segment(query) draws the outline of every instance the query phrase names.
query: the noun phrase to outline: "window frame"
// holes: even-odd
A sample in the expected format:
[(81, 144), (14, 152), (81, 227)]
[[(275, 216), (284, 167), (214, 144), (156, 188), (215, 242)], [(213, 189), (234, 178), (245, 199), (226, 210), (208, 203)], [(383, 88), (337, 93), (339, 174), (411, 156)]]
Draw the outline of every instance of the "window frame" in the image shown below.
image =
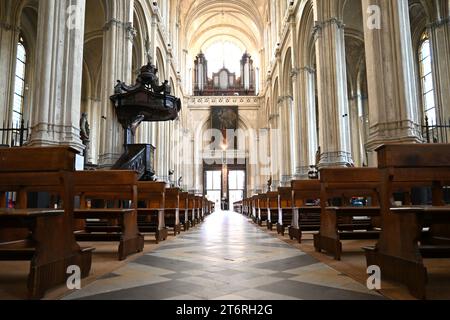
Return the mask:
[[(20, 34), (16, 47), (15, 68), (14, 75), (13, 96), (11, 110), (11, 119), (14, 125), (19, 125), (24, 119), (24, 113), (26, 93), (27, 62), (28, 58), (28, 54), (26, 44), (23, 36)], [(18, 82), (19, 80), (22, 86), (21, 92), (17, 92)], [(18, 50), (23, 50), (23, 61), (19, 55), (20, 51)], [(19, 64), (22, 65), (22, 72), (23, 73), (19, 74)], [(16, 102), (17, 100), (20, 101), (20, 105), (17, 109)]]
[[(431, 40), (427, 31), (424, 31), (421, 36), (417, 51), (418, 65), (418, 71), (420, 90), (421, 110), (422, 118), (424, 122), (428, 119), (428, 123), (430, 126), (439, 124), (439, 117), (435, 94), (436, 92), (436, 88), (434, 79), (433, 64), (432, 50), (431, 45)], [(433, 106), (431, 107), (428, 106), (428, 98), (431, 94)], [(426, 43), (428, 46), (428, 50), (426, 55), (424, 55), (425, 45)], [(427, 90), (426, 86), (429, 82), (431, 84), (431, 88)], [(430, 118), (430, 112), (435, 114)]]

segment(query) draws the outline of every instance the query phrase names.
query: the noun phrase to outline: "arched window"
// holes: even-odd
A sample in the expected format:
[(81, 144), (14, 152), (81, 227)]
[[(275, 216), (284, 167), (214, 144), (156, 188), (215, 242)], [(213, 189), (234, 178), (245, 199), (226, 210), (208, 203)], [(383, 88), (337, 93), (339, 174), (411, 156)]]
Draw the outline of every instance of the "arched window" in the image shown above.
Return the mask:
[(24, 108), (25, 82), (26, 60), (27, 56), (23, 38), (20, 37), (17, 47), (16, 63), (14, 92), (13, 107), (13, 113), (12, 117), (14, 125), (20, 124), (23, 118)]
[(437, 124), (437, 116), (434, 92), (433, 76), (432, 71), (432, 63), (430, 41), (428, 34), (426, 32), (422, 35), (421, 42), (419, 48), (419, 62), (421, 90), (423, 111), (425, 116), (427, 117), (430, 125)]

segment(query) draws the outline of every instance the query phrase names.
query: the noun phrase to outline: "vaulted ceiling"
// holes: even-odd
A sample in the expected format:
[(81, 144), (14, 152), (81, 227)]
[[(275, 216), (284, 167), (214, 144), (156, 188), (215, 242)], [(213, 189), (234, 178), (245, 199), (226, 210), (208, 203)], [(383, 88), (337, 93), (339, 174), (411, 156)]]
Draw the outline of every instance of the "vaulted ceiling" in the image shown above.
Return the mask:
[(183, 29), (186, 48), (189, 48), (190, 54), (194, 55), (211, 44), (217, 41), (226, 40), (231, 41), (238, 45), (243, 51), (247, 50), (255, 56), (263, 45), (262, 41), (263, 37), (263, 21), (264, 6), (267, 0), (180, 0), (180, 21)]

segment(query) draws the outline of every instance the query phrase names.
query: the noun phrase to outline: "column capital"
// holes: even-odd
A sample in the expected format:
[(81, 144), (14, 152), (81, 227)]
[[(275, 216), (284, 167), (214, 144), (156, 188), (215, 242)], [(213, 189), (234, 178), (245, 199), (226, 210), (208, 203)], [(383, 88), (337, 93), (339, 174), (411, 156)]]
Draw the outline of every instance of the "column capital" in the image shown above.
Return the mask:
[(289, 95), (285, 95), (287, 96), (281, 96), (279, 97), (277, 102), (279, 103), (277, 104), (282, 104), (287, 100), (293, 101), (293, 97)]
[(126, 22), (121, 21), (115, 18), (113, 18), (106, 22), (103, 28), (104, 31), (108, 31), (112, 26), (122, 27), (126, 27), (128, 23)]
[(3, 29), (9, 31), (14, 31), (19, 32), (21, 31), (20, 27), (15, 26), (11, 24), (4, 22), (0, 22), (0, 29)]
[(276, 114), (270, 114), (269, 117), (269, 121), (271, 121), (278, 118), (280, 116), (277, 112)]
[(311, 74), (315, 74), (316, 72), (317, 71), (313, 68), (309, 66), (306, 66), (299, 68), (300, 73), (301, 72), (305, 72)]
[(127, 39), (128, 39), (133, 43), (137, 35), (137, 30), (134, 28), (132, 23), (131, 22), (127, 22), (125, 25), (125, 26), (127, 33)]
[(329, 19), (324, 21), (315, 21), (315, 24), (313, 28), (313, 37), (316, 38), (321, 31), (322, 31), (324, 27), (331, 25), (336, 25), (338, 29), (345, 29), (345, 25), (346, 26), (343, 22), (343, 21), (335, 17), (333, 17)]
[(294, 68), (291, 70), (291, 74), (290, 75), (293, 81), (296, 81), (298, 76), (300, 72), (300, 68)]
[(450, 17), (446, 17), (442, 19), (437, 19), (437, 20), (432, 22), (428, 24), (427, 23), (427, 28), (432, 30), (441, 28), (441, 27), (445, 26), (450, 25)]

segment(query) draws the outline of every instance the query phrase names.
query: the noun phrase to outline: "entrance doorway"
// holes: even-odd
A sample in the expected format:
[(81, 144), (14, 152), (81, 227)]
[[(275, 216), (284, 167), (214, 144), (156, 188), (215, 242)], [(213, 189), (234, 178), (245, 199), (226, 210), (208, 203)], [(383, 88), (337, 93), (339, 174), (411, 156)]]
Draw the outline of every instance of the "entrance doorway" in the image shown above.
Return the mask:
[(223, 210), (231, 210), (234, 203), (243, 200), (246, 194), (246, 170), (241, 166), (230, 167), (226, 166), (208, 167), (205, 166), (204, 173), (204, 184), (205, 188), (204, 192), (210, 201), (215, 202), (216, 208), (220, 208)]
[(229, 172), (228, 178), (229, 194), (229, 208), (233, 208), (235, 202), (238, 202), (243, 200), (244, 199), (245, 191), (246, 172), (243, 170), (232, 170), (230, 171)]
[(215, 203), (216, 208), (220, 208), (221, 206), (222, 192), (222, 171), (218, 170), (215, 170), (211, 171), (207, 171), (205, 172), (206, 184), (205, 183), (206, 188), (205, 193), (208, 199), (213, 202)]

